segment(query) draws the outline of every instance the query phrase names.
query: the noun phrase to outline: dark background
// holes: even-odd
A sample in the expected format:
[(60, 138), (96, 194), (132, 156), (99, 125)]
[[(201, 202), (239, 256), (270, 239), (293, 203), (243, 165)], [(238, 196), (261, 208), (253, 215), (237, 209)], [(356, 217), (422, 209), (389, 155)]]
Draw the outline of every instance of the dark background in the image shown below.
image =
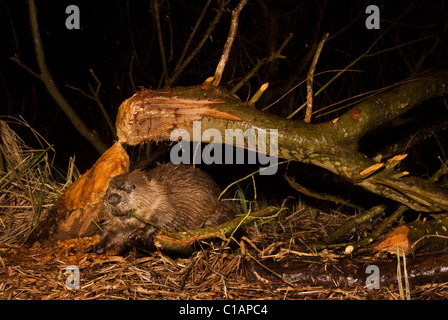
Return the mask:
[[(356, 0), (304, 1), (249, 0), (241, 13), (238, 32), (221, 84), (229, 90), (261, 60), (277, 50), (291, 32), (294, 36), (282, 52), (287, 58), (265, 64), (249, 82), (236, 93), (243, 101), (255, 92), (262, 83), (269, 81), (271, 86), (256, 106), (260, 109), (272, 103), (293, 87), (305, 79), (314, 53), (314, 45), (329, 31), (330, 36), (321, 54), (315, 73), (331, 70), (315, 78), (315, 90), (372, 46), (371, 53), (388, 49), (383, 53), (362, 59), (314, 100), (315, 108), (319, 109), (365, 92), (387, 86), (419, 73), (447, 66), (447, 4), (446, 0), (426, 1), (360, 1)], [(50, 1), (36, 0), (40, 31), (45, 51), (47, 64), (59, 89), (91, 130), (95, 130), (109, 147), (114, 139), (96, 103), (65, 85), (69, 85), (89, 92), (88, 83), (95, 88), (96, 84), (89, 71), (93, 70), (102, 84), (100, 97), (113, 122), (121, 102), (133, 94), (134, 90), (129, 75), (132, 60), (132, 75), (135, 85), (157, 89), (161, 86), (162, 65), (151, 1)], [(8, 58), (15, 56), (31, 69), (38, 71), (29, 24), (26, 1), (1, 1), (0, 9), (0, 115), (21, 115), (56, 148), (55, 165), (65, 169), (70, 156), (76, 155), (76, 164), (81, 172), (87, 171), (100, 155), (74, 128), (40, 81)], [(158, 0), (161, 24), (170, 73), (174, 67), (206, 1)], [(190, 63), (174, 86), (196, 85), (213, 75), (228, 34), (232, 10), (238, 2), (232, 0), (202, 50)], [(306, 100), (306, 85), (301, 85), (269, 110), (285, 117)], [(69, 30), (65, 28), (66, 7), (72, 4), (80, 8), (81, 30)], [(381, 11), (380, 30), (367, 30), (365, 8), (371, 4), (378, 5)], [(189, 51), (195, 48), (212, 20), (221, 2), (213, 0)], [(423, 122), (447, 117), (446, 99), (438, 98), (431, 102), (431, 117)], [(443, 155), (446, 135), (434, 138), (434, 153)], [(326, 121), (337, 116), (342, 110), (319, 117), (324, 112), (316, 113), (313, 122)], [(22, 138), (31, 145), (35, 142), (27, 130), (17, 128)], [(426, 107), (418, 117), (427, 118), (428, 112)], [(300, 112), (295, 119), (304, 118)], [(419, 122), (412, 128), (418, 130)]]

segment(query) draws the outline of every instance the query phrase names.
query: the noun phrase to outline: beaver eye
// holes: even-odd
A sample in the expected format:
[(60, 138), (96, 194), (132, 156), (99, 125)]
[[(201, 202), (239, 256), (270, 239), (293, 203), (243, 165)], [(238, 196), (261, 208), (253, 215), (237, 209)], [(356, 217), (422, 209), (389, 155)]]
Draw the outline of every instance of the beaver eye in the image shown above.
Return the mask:
[(130, 192), (133, 190), (135, 190), (136, 186), (132, 184), (133, 185), (126, 185), (125, 187), (125, 191)]
[(118, 190), (121, 190), (129, 193), (130, 192), (132, 191), (137, 187), (133, 184), (131, 185), (127, 183), (123, 183), (118, 186), (117, 187)]

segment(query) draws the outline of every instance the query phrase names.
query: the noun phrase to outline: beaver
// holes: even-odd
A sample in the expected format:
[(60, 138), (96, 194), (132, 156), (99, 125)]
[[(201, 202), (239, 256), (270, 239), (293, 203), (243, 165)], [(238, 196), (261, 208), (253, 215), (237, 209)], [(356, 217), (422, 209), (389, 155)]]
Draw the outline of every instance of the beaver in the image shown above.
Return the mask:
[[(154, 168), (146, 171), (138, 170), (115, 176), (110, 182), (102, 204), (103, 234), (98, 244), (89, 248), (86, 252), (94, 252), (101, 254), (112, 248), (128, 249), (132, 247), (151, 249), (153, 245), (152, 238), (159, 230), (156, 226), (169, 231), (183, 231), (218, 225), (233, 218), (235, 211), (233, 204), (228, 201), (218, 201), (221, 190), (208, 174), (194, 167), (182, 164), (167, 163), (158, 165)], [(133, 214), (154, 224), (150, 225), (137, 219)]]

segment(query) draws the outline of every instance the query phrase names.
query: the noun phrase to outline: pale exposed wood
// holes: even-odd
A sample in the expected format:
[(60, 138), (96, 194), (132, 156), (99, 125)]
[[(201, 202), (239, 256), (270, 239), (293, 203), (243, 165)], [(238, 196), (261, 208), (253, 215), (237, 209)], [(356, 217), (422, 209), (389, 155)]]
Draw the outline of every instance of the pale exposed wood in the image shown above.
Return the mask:
[(108, 187), (109, 182), (113, 177), (129, 170), (129, 158), (126, 152), (118, 141), (98, 159), (94, 165), (72, 184), (68, 188), (57, 202), (49, 213), (46, 219), (42, 222), (37, 231), (32, 234), (31, 241), (38, 240), (53, 241), (93, 235), (98, 229), (94, 221), (99, 221), (98, 217), (101, 209), (101, 202)]
[(87, 204), (93, 203), (97, 203), (102, 194), (104, 194), (107, 189), (109, 181), (115, 176), (128, 171), (129, 167), (129, 156), (123, 148), (120, 143), (115, 143), (112, 147), (105, 152), (96, 162), (95, 164), (67, 189), (62, 199), (66, 208), (72, 210), (83, 207)]
[(214, 107), (214, 105), (224, 103), (224, 101), (219, 99), (205, 99), (201, 100), (184, 98), (175, 96), (174, 91), (141, 90), (122, 103), (119, 109), (117, 117), (116, 126), (117, 134), (119, 138), (119, 142), (135, 145), (147, 142), (149, 140), (169, 139), (172, 131), (177, 128), (188, 128), (193, 121), (197, 121), (207, 116), (217, 118), (238, 121), (242, 119), (230, 113), (224, 112)]

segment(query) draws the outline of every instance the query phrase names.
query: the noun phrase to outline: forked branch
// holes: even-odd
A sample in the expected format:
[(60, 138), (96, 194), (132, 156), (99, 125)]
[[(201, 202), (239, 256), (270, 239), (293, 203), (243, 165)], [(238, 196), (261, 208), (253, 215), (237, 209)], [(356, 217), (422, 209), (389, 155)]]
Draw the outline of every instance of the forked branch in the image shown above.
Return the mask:
[[(37, 11), (34, 0), (28, 0), (31, 29), (34, 45), (37, 63), (39, 69), (39, 73), (32, 72), (27, 66), (25, 69), (37, 77), (42, 81), (52, 97), (69, 119), (79, 133), (91, 143), (100, 154), (104, 153), (108, 149), (99, 137), (92, 132), (85, 124), (62, 94), (55, 83), (45, 61), (44, 49), (40, 35), (37, 15)], [(20, 66), (25, 67), (16, 57), (11, 59), (20, 65)]]

